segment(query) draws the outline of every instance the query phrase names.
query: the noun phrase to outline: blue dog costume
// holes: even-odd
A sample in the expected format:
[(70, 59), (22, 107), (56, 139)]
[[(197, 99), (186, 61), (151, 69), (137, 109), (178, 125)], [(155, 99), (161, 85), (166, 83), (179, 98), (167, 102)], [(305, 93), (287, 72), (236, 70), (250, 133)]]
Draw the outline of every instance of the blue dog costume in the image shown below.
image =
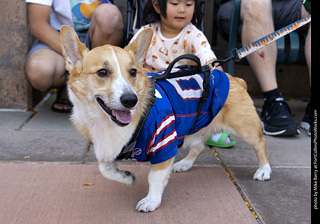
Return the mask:
[[(160, 163), (172, 158), (178, 154), (178, 145), (182, 144), (186, 135), (190, 135), (207, 126), (208, 126), (221, 109), (226, 101), (229, 91), (229, 80), (227, 76), (224, 72), (215, 69), (211, 72), (210, 81), (210, 91), (208, 99), (203, 105), (198, 119), (192, 132), (190, 132), (196, 119), (198, 107), (202, 93), (204, 76), (203, 74), (198, 74), (163, 80), (155, 82), (155, 92), (156, 100), (150, 111), (149, 115), (137, 140), (135, 148), (131, 154), (130, 159), (134, 161), (149, 161), (153, 164)], [(148, 76), (160, 75), (158, 73), (148, 73)], [(214, 80), (211, 79), (213, 75)]]

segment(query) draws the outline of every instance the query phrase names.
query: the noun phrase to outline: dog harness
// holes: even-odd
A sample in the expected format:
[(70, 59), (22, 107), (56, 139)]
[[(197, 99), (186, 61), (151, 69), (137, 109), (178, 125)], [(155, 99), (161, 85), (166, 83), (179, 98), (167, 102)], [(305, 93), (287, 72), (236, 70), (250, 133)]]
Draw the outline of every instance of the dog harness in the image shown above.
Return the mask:
[(209, 125), (214, 118), (222, 108), (229, 92), (229, 80), (226, 74), (219, 70), (210, 71), (209, 67), (205, 67), (205, 74), (194, 73), (202, 68), (191, 66), (185, 66), (172, 73), (172, 68), (171, 63), (167, 70), (157, 73), (149, 73), (147, 74), (154, 83), (154, 91), (155, 101), (148, 109), (146, 116), (142, 118), (130, 142), (122, 151), (117, 159), (130, 159), (134, 161), (149, 161), (153, 164), (161, 163), (177, 155), (179, 146), (181, 146), (186, 135), (194, 134), (201, 129)]

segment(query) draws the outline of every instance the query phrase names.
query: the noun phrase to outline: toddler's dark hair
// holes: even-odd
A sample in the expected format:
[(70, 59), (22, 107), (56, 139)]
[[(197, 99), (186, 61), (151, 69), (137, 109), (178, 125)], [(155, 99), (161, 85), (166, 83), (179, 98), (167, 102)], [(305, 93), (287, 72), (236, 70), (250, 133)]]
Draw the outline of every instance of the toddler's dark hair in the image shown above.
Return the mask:
[[(143, 13), (142, 21), (142, 25), (146, 25), (148, 24), (157, 22), (161, 20), (160, 17), (160, 16), (155, 10), (153, 7), (152, 2), (152, 0), (148, 0), (148, 1), (145, 6)], [(191, 23), (195, 25), (197, 28), (201, 29), (201, 23), (203, 15), (202, 14), (199, 3), (199, 0), (195, 0), (195, 8), (193, 18), (192, 17)], [(160, 10), (161, 15), (165, 18), (167, 17), (166, 11), (167, 5), (167, 0), (157, 0)]]

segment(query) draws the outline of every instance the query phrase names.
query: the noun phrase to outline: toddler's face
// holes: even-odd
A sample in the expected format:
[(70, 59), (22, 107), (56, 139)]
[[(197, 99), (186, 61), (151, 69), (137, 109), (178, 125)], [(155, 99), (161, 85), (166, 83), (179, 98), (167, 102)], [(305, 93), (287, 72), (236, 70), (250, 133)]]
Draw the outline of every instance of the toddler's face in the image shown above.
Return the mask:
[(161, 16), (161, 20), (166, 26), (171, 28), (172, 29), (180, 30), (184, 27), (189, 23), (190, 23), (193, 17), (195, 6), (195, 1), (193, 0), (168, 0), (167, 3), (167, 8), (166, 12), (167, 14), (167, 18), (165, 18)]

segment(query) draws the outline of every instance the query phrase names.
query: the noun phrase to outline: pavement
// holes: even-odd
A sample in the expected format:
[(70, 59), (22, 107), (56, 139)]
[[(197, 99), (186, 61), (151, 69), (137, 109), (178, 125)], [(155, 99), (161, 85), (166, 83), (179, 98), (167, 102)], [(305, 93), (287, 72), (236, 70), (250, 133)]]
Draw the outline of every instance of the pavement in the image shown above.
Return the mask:
[[(301, 135), (294, 137), (274, 137), (266, 136), (267, 152), (273, 172), (269, 181), (262, 182), (251, 179), (257, 167), (257, 160), (253, 149), (236, 137), (236, 145), (228, 149), (216, 148), (207, 150), (201, 155), (192, 169), (184, 173), (173, 173), (164, 192), (162, 204), (155, 212), (145, 214), (135, 211), (135, 204), (148, 193), (147, 178), (149, 163), (120, 162), (119, 168), (135, 173), (138, 182), (132, 187), (106, 180), (99, 172), (94, 153), (89, 141), (77, 133), (69, 120), (69, 115), (51, 112), (50, 107), (55, 98), (54, 94), (48, 96), (34, 109), (38, 111), (10, 110), (0, 109), (0, 199), (0, 223), (143, 223), (245, 223), (311, 223), (311, 140), (305, 131), (301, 130)], [(299, 123), (303, 117), (307, 102), (299, 99), (292, 99), (287, 101), (291, 108), (294, 120)], [(259, 113), (263, 104), (262, 99), (253, 99)], [(181, 152), (176, 160), (182, 159), (186, 152)]]

